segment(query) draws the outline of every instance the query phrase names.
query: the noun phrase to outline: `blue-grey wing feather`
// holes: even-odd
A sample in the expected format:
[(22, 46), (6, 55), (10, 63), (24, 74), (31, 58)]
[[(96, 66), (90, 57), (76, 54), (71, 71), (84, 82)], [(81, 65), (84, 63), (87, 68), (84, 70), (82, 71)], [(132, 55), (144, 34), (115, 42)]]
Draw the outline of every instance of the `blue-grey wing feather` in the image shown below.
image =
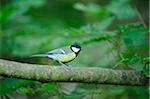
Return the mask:
[(61, 49), (57, 49), (47, 52), (47, 54), (65, 54), (66, 52), (62, 47)]

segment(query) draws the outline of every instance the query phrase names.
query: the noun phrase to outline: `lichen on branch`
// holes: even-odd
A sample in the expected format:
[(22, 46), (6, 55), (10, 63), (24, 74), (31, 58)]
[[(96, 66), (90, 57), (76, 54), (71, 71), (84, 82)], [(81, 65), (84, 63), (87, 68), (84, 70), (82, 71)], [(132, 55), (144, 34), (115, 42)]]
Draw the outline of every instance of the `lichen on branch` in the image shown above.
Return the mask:
[(71, 67), (71, 70), (66, 70), (66, 68), (62, 66), (58, 67), (46, 65), (41, 65), (22, 63), (5, 60), (0, 59), (0, 75), (5, 77), (12, 77), (16, 78), (32, 80), (44, 82), (70, 82), (89, 83), (105, 84), (122, 85), (148, 85), (148, 80), (142, 72), (133, 70), (119, 70), (107, 69), (95, 67), (92, 66), (91, 68), (89, 67)]

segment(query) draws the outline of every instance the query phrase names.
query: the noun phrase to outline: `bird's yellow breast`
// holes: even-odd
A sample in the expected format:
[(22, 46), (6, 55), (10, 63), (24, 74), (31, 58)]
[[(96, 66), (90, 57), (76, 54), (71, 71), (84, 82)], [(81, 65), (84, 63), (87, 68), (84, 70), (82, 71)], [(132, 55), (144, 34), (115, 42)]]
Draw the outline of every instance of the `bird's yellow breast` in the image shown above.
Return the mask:
[(59, 61), (63, 62), (67, 62), (71, 61), (76, 58), (76, 54), (74, 53), (68, 53), (70, 54), (65, 54), (60, 56), (59, 59)]

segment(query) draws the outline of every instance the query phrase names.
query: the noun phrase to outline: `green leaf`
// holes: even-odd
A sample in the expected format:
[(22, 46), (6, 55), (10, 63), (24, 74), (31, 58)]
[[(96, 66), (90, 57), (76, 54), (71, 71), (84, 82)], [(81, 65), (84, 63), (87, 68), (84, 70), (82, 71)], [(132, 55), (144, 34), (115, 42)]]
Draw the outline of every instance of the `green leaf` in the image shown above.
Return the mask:
[(35, 83), (33, 81), (25, 80), (21, 80), (9, 78), (10, 79), (1, 80), (0, 83), (0, 95), (6, 95), (11, 93), (17, 89), (25, 85), (29, 85)]
[(28, 88), (22, 87), (21, 89), (20, 87), (18, 91), (20, 91), (18, 92), (23, 94), (30, 93), (30, 90)]
[(142, 23), (141, 22), (137, 22), (135, 23), (124, 25), (119, 26), (119, 28), (123, 38), (123, 42), (124, 42), (126, 46), (138, 46), (146, 43), (146, 32), (148, 32), (148, 28), (141, 27)]
[(51, 91), (56, 90), (57, 86), (54, 84), (43, 84), (41, 87), (41, 89), (47, 91)]
[(129, 2), (129, 0), (111, 0), (111, 3), (108, 5), (107, 6), (108, 11), (115, 15), (118, 19), (125, 19), (134, 18), (132, 17), (136, 16), (136, 12), (134, 10), (131, 6)]
[(115, 18), (113, 17), (109, 17), (105, 19), (104, 19), (99, 23), (97, 27), (101, 30), (104, 30), (108, 28), (113, 22)]
[(33, 6), (34, 7), (40, 7), (44, 5), (46, 1), (47, 0), (35, 0), (34, 2), (31, 0), (13, 0), (13, 5), (20, 7), (28, 6), (29, 7)]
[(81, 3), (76, 3), (74, 6), (75, 9), (85, 12), (89, 15), (98, 15), (100, 12), (100, 6), (96, 5), (98, 4), (90, 3), (86, 5)]
[(107, 18), (99, 22), (91, 24), (88, 24), (79, 28), (80, 29), (72, 28), (71, 28), (67, 30), (63, 31), (63, 35), (69, 37), (67, 36), (71, 37), (83, 35), (88, 34), (86, 35), (90, 34), (94, 36), (95, 35), (96, 37), (98, 33), (99, 35), (106, 34), (110, 34), (113, 32), (107, 32), (103, 30), (105, 30), (111, 25), (114, 19), (114, 17), (110, 17), (108, 18)]
[(144, 74), (148, 77), (150, 77), (150, 64), (147, 62), (144, 67), (143, 70)]
[(132, 56), (129, 62), (129, 64), (134, 64), (138, 62), (140, 62), (141, 58), (141, 57), (136, 54)]

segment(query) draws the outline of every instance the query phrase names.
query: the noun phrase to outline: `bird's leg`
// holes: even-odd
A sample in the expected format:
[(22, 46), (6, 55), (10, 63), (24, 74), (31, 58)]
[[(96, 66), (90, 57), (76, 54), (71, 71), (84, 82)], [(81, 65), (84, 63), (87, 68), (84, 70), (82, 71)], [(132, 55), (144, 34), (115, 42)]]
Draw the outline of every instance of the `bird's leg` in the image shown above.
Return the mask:
[(71, 70), (71, 67), (68, 65), (59, 61), (58, 61), (60, 64), (66, 67), (65, 69), (68, 71), (69, 70)]
[(66, 64), (64, 65), (68, 67), (65, 67), (69, 70), (71, 70), (71, 66), (65, 63), (62, 64)]

